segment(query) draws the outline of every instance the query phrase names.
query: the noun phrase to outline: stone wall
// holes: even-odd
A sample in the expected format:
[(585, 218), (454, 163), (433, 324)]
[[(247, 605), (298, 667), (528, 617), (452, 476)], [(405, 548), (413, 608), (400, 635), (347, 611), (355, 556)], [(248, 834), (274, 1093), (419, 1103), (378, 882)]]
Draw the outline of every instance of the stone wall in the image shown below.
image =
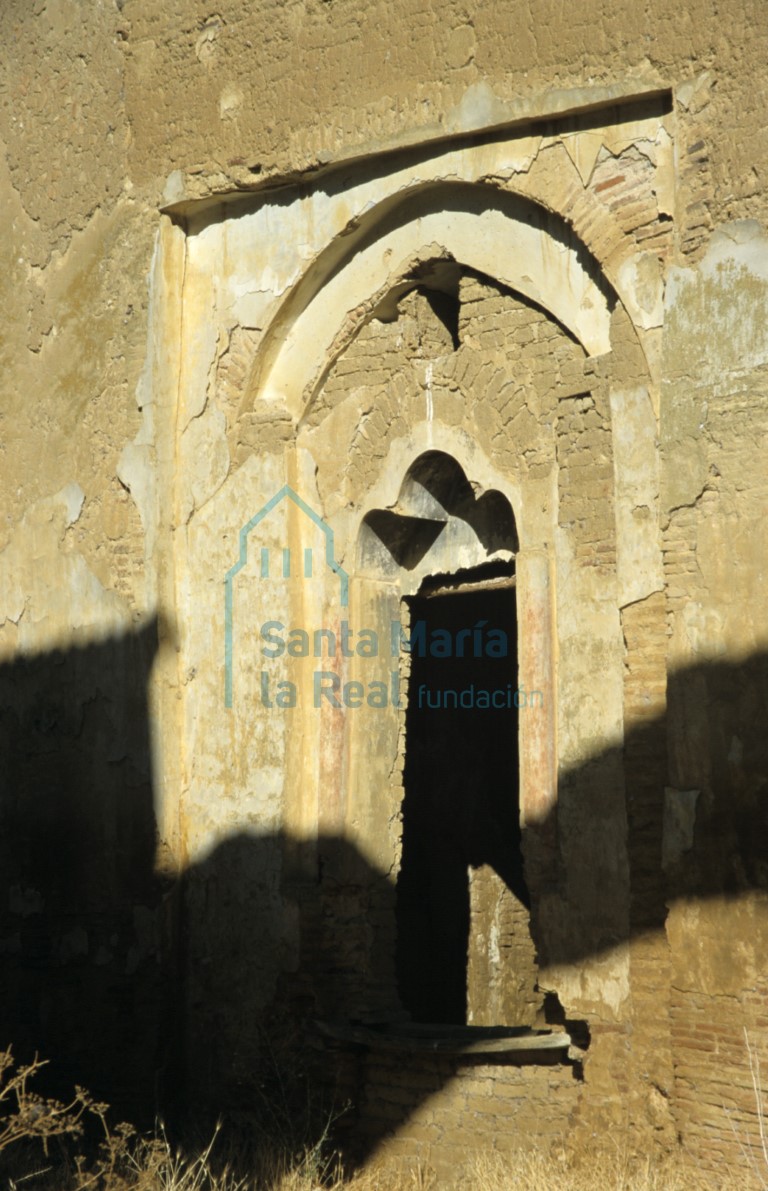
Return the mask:
[[(349, 576), (349, 622), (385, 630), (427, 578), (515, 560), (520, 683), (544, 691), (544, 706), (520, 714), (519, 797), (530, 912), (487, 866), (472, 869), (470, 1017), (541, 1025), (545, 1014), (589, 1025), (582, 1083), (565, 1067), (444, 1069), (441, 1092), (374, 1055), (361, 1064), (360, 1112), (404, 1154), (449, 1163), (448, 1130), (516, 1145), (522, 1132), (581, 1146), (633, 1119), (637, 1145), (683, 1141), (713, 1167), (757, 1136), (747, 1045), (764, 1053), (766, 705), (764, 559), (768, 146), (762, 113), (768, 20), (760, 4), (585, 4), (565, 23), (543, 7), (441, 4), (267, 3), (126, 0), (83, 12), (76, 0), (6, 5), (0, 100), (3, 330), (0, 417), (0, 721), (5, 888), (0, 904), (7, 1040), (50, 1056), (60, 1075), (151, 1119), (168, 1088), (216, 1086), (231, 1107), (249, 1096), (269, 1011), (283, 1001), (301, 1022), (318, 1014), (372, 1020), (398, 1016), (396, 902), (406, 739), (407, 657), (341, 659), (340, 682), (385, 681), (386, 708), (313, 706), (313, 659), (284, 657), (269, 673), (269, 690), (293, 681), (298, 705), (283, 712), (264, 703), (263, 623), (342, 629), (337, 568), (298, 589), (276, 560), (328, 557), (328, 536), (289, 499), (242, 536), (276, 494), (290, 487), (333, 534), (334, 563)], [(464, 493), (425, 552), (436, 498), (423, 483), (432, 465)], [(487, 536), (490, 511), (515, 523), (514, 551)], [(121, 1059), (105, 1063), (97, 1033)], [(486, 980), (493, 936), (500, 959)]]

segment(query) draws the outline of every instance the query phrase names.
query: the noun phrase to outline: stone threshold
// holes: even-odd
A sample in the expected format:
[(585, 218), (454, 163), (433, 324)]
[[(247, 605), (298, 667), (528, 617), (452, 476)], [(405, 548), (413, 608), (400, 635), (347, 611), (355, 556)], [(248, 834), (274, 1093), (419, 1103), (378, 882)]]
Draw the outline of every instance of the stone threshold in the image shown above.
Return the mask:
[(528, 1027), (483, 1026), (393, 1022), (370, 1024), (317, 1021), (313, 1024), (322, 1039), (355, 1047), (404, 1053), (428, 1053), (452, 1056), (489, 1054), (508, 1057), (510, 1063), (549, 1063), (568, 1058), (572, 1040), (569, 1034), (563, 1031), (539, 1030)]

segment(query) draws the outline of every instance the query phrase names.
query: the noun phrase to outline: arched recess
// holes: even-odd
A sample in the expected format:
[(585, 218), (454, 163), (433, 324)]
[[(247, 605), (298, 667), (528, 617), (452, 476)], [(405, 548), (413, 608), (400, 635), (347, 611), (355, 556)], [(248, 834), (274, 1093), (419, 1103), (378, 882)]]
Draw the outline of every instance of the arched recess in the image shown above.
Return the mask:
[(255, 400), (277, 406), (299, 421), (330, 366), (386, 295), (430, 260), (448, 259), (497, 280), (549, 312), (580, 342), (590, 356), (610, 351), (610, 320), (615, 296), (599, 265), (564, 220), (529, 200), (485, 184), (433, 183), (384, 200), (363, 216), (349, 233), (330, 244), (288, 294), (264, 335), (244, 397), (243, 410), (252, 408)]
[[(380, 930), (381, 978), (396, 994), (393, 1007), (405, 1009), (419, 1022), (528, 1027), (535, 1021), (537, 972), (529, 922), (530, 898), (522, 863), (523, 781), (531, 781), (529, 727), (519, 716), (519, 679), (528, 661), (518, 654), (518, 626), (527, 616), (518, 606), (516, 575), (519, 541), (511, 494), (493, 484), (491, 467), (477, 448), (467, 454), (443, 437), (441, 447), (414, 446), (391, 500), (393, 478), (377, 491), (359, 523), (353, 608), (382, 640), (396, 640), (392, 628), (398, 623), (402, 650), (391, 664), (399, 669), (401, 705), (348, 723), (350, 817), (380, 841), (395, 827), (391, 856), (382, 858), (398, 880), (395, 913)], [(527, 954), (527, 966), (513, 973), (488, 950), (489, 930), (516, 941), (516, 960)], [(532, 722), (551, 713), (538, 699), (525, 717)], [(528, 560), (523, 558), (523, 598), (527, 599)], [(398, 738), (402, 752), (396, 765), (390, 748)]]
[[(615, 299), (593, 259), (562, 221), (531, 203), (481, 185), (443, 184), (377, 206), (351, 235), (330, 245), (286, 298), (262, 342), (245, 402), (274, 403), (299, 423), (330, 368), (391, 294), (418, 286), (425, 267), (447, 260), (495, 280), (532, 302), (566, 328), (590, 356), (610, 352), (611, 314)], [(580, 629), (577, 604), (593, 599), (596, 587), (588, 568), (562, 554), (571, 574), (565, 614), (558, 608), (554, 592), (557, 541), (556, 496), (537, 505), (551, 517), (551, 533), (529, 530), (539, 493), (521, 512), (520, 535), (527, 545), (517, 560), (520, 626), (522, 686), (544, 684), (547, 702), (526, 716), (526, 738), (521, 747), (521, 803), (529, 840), (541, 837), (539, 870), (556, 866), (555, 833), (557, 796), (555, 638), (564, 629), (573, 638)], [(344, 758), (347, 780), (338, 796), (338, 828), (387, 871), (392, 871), (394, 850), (379, 844), (393, 831), (390, 803), (373, 795), (392, 783), (397, 726), (390, 706), (378, 711), (359, 707), (354, 724), (335, 723), (324, 740), (323, 756), (329, 759), (318, 784), (334, 793), (339, 791), (340, 758)], [(423, 549), (426, 557), (440, 538), (440, 515), (420, 516), (422, 540), (415, 549), (413, 536), (392, 526), (388, 546), (386, 526), (375, 515), (412, 517), (414, 509), (397, 510), (398, 499), (407, 506), (420, 465), (414, 454), (399, 475), (406, 477), (398, 498), (367, 503), (363, 496), (326, 515), (338, 517), (349, 558), (354, 550), (353, 524), (362, 516), (361, 551), (354, 580), (357, 623), (380, 626), (379, 640), (387, 641), (403, 595), (417, 590), (402, 583), (404, 571), (414, 578), (422, 572), (406, 564)], [(614, 664), (621, 642), (614, 608), (595, 628), (595, 643), (609, 660), (611, 678), (621, 672)], [(349, 670), (357, 698), (370, 668), (364, 660), (350, 659)], [(567, 695), (577, 706), (585, 681), (573, 665)], [(477, 468), (464, 467), (464, 481), (487, 479), (492, 469), (479, 458)], [(426, 430), (431, 444), (441, 427), (430, 424)], [(415, 426), (411, 424), (401, 444), (413, 443)], [(391, 460), (378, 464), (378, 477), (384, 477)], [(378, 550), (371, 532), (389, 553), (389, 560)], [(600, 428), (611, 435), (609, 412)], [(463, 566), (438, 567), (453, 575)], [(599, 600), (609, 603), (604, 582)], [(334, 440), (332, 453), (344, 448)], [(481, 565), (463, 560), (464, 567)]]
[[(500, 491), (492, 487), (478, 495), (457, 458), (441, 450), (429, 449), (419, 454), (407, 470), (395, 505), (369, 509), (362, 520), (358, 543), (358, 568), (360, 575), (394, 578), (403, 570), (416, 574), (453, 573), (491, 561), (512, 561), (518, 548), (518, 538), (514, 514), (509, 499)], [(407, 586), (412, 589), (413, 577)]]

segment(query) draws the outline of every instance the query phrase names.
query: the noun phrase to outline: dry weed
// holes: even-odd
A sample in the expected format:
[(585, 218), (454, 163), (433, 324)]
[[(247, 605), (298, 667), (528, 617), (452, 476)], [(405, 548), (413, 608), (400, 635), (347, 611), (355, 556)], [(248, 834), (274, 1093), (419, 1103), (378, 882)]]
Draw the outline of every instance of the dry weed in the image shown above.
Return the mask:
[(755, 1102), (759, 1141), (758, 1145), (750, 1144), (729, 1116), (730, 1122), (746, 1168), (759, 1191), (768, 1191), (768, 1127), (766, 1121), (764, 1096), (761, 1077), (760, 1057), (745, 1027), (744, 1036), (750, 1078)]
[[(373, 1165), (347, 1178), (335, 1158), (329, 1158), (332, 1115), (311, 1144), (305, 1142), (307, 1122), (291, 1118), (289, 1097), (275, 1109), (278, 1136), (259, 1136), (255, 1148), (226, 1141), (219, 1125), (205, 1145), (189, 1152), (172, 1145), (161, 1125), (151, 1137), (141, 1137), (130, 1124), (110, 1125), (106, 1108), (79, 1087), (68, 1105), (36, 1094), (29, 1085), (45, 1063), (39, 1059), (16, 1069), (10, 1049), (0, 1052), (0, 1162), (11, 1149), (22, 1154), (24, 1164), (0, 1170), (0, 1191), (439, 1191), (447, 1182), (427, 1169), (399, 1170)], [(757, 1140), (749, 1141), (733, 1126), (742, 1157), (741, 1170), (716, 1174), (701, 1169), (682, 1151), (670, 1158), (639, 1157), (620, 1145), (580, 1160), (527, 1149), (505, 1155), (487, 1152), (468, 1159), (464, 1170), (453, 1172), (449, 1185), (473, 1191), (768, 1191), (768, 1139), (759, 1058), (745, 1031), (747, 1059), (757, 1112)], [(95, 1150), (82, 1151), (85, 1120), (96, 1122), (102, 1134)], [(74, 1159), (62, 1148), (49, 1160), (51, 1140), (78, 1145)], [(283, 1129), (290, 1124), (299, 1129), (288, 1146)]]
[(11, 1047), (0, 1053), (0, 1154), (16, 1142), (34, 1139), (41, 1141), (44, 1152), (47, 1156), (49, 1142), (52, 1138), (66, 1135), (75, 1136), (82, 1134), (82, 1116), (94, 1106), (94, 1102), (83, 1089), (76, 1088), (75, 1095), (69, 1104), (41, 1096), (29, 1088), (30, 1082), (47, 1063), (36, 1056), (31, 1063), (16, 1069)]

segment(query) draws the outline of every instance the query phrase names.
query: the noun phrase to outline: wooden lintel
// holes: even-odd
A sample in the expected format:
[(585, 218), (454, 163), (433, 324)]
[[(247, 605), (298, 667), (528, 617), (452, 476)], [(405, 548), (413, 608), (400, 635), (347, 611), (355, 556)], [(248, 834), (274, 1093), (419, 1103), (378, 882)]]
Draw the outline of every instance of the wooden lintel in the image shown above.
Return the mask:
[(566, 1032), (539, 1033), (535, 1031), (511, 1032), (506, 1036), (502, 1029), (497, 1031), (485, 1030), (474, 1034), (470, 1027), (461, 1033), (447, 1030), (445, 1034), (416, 1035), (408, 1031), (385, 1030), (351, 1024), (316, 1022), (317, 1028), (324, 1037), (340, 1042), (365, 1046), (370, 1049), (396, 1051), (402, 1053), (431, 1053), (453, 1055), (507, 1054), (512, 1058), (525, 1058), (534, 1063), (539, 1055), (543, 1060), (555, 1058), (557, 1052), (567, 1052), (573, 1041)]
[(443, 585), (421, 593), (423, 598), (428, 598), (458, 594), (474, 593), (489, 590), (498, 590), (516, 587), (516, 575), (484, 579), (453, 585)]

